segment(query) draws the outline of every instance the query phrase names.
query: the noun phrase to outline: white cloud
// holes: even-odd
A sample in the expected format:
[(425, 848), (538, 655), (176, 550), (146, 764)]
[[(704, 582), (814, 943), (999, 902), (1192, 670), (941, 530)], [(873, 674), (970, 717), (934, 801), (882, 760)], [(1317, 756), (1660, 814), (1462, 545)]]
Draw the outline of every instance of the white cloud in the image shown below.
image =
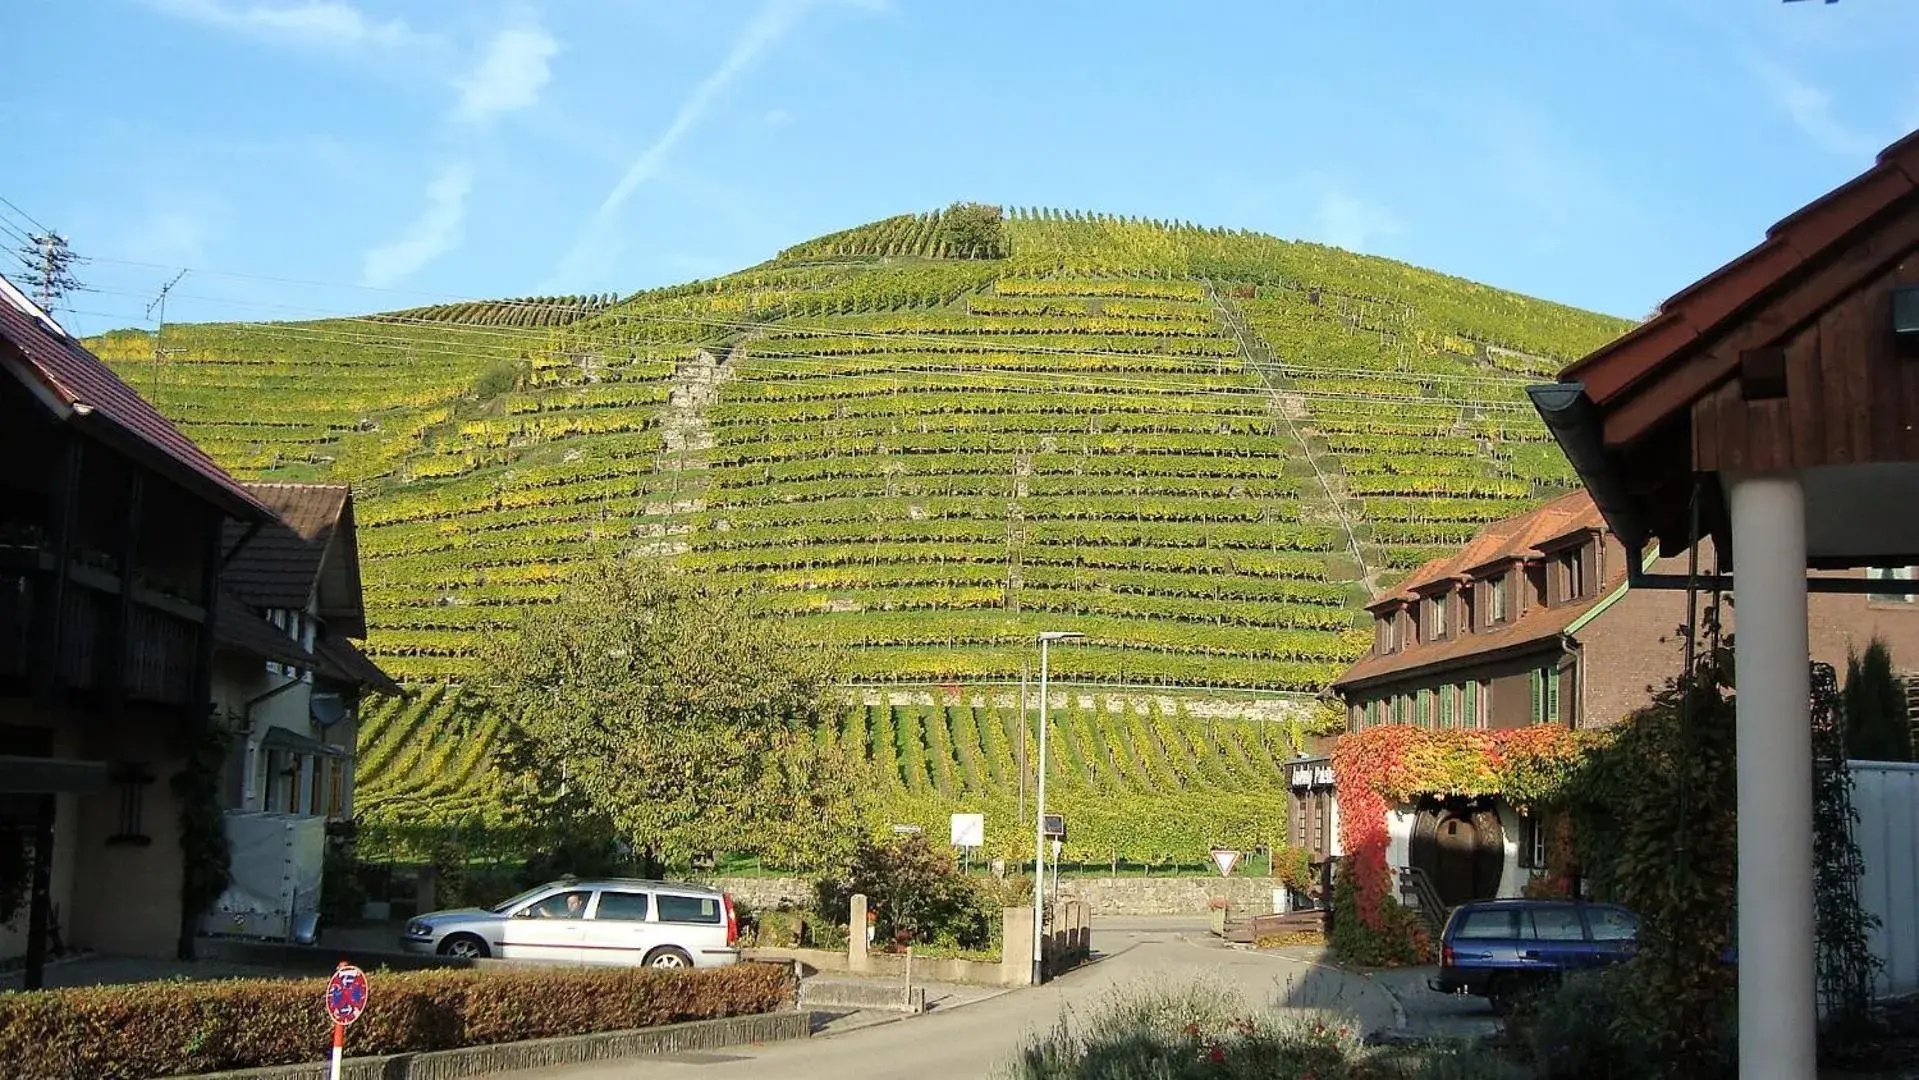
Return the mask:
[(1878, 142), (1848, 126), (1834, 114), (1832, 98), (1826, 91), (1802, 78), (1784, 66), (1764, 59), (1753, 59), (1749, 62), (1755, 74), (1765, 86), (1775, 104), (1813, 145), (1829, 153), (1849, 158), (1870, 158), (1881, 148)]
[(787, 33), (809, 6), (809, 0), (769, 0), (749, 22), (720, 64), (703, 78), (684, 99), (667, 127), (636, 157), (581, 230), (578, 238), (557, 269), (557, 280), (579, 285), (608, 270), (617, 250), (617, 239), (612, 233), (613, 220), (636, 190), (657, 175), (674, 149), (703, 118), (717, 96), (730, 86), (764, 51)]
[(364, 255), (362, 283), (374, 287), (383, 287), (409, 275), (458, 246), (465, 222), (466, 202), (472, 186), (471, 170), (464, 164), (454, 164), (443, 169), (426, 187), (426, 208), (397, 241), (368, 250)]
[(171, 15), (238, 32), (288, 40), (303, 45), (334, 48), (398, 47), (413, 41), (417, 36), (402, 19), (375, 20), (350, 4), (334, 0), (300, 0), (288, 3), (227, 4), (217, 0), (146, 0), (152, 7)]
[(543, 29), (532, 24), (501, 29), (493, 38), (472, 72), (454, 81), (461, 94), (457, 115), (462, 121), (479, 122), (500, 114), (528, 108), (536, 103), (542, 90), (551, 78), (551, 61), (560, 51), (559, 43)]
[(1379, 236), (1398, 234), (1405, 228), (1400, 220), (1385, 208), (1340, 191), (1329, 191), (1321, 197), (1315, 216), (1315, 232), (1323, 243), (1355, 252), (1366, 252), (1369, 240)]

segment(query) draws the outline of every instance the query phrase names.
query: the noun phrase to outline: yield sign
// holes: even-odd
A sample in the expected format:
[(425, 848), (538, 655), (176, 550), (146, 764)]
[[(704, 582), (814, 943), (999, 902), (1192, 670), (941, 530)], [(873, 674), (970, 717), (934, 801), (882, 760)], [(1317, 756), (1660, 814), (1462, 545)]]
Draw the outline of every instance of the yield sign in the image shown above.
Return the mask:
[(1219, 849), (1213, 849), (1211, 854), (1223, 877), (1230, 875), (1240, 857), (1241, 853), (1237, 850)]

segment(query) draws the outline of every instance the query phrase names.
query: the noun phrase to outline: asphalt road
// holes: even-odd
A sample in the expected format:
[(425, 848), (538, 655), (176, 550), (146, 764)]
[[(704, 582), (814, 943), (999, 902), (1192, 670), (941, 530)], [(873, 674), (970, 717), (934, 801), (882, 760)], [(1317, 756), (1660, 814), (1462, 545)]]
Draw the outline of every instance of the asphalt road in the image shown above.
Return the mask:
[[(1450, 1032), (1464, 1034), (1492, 1021), (1479, 1007), (1424, 990), (1420, 973), (1391, 973), (1391, 979), (1352, 973), (1321, 963), (1312, 950), (1266, 953), (1228, 948), (1209, 935), (1204, 919), (1138, 919), (1095, 922), (1095, 962), (1037, 989), (1012, 991), (947, 1010), (801, 1040), (654, 1059), (558, 1068), (510, 1074), (516, 1080), (662, 1080), (681, 1077), (740, 1078), (829, 1077), (833, 1080), (872, 1080), (901, 1077), (913, 1080), (976, 1080), (997, 1074), (1031, 1038), (1051, 1028), (1063, 1015), (1086, 1008), (1117, 987), (1210, 979), (1237, 990), (1251, 1006), (1353, 1022), (1372, 1035)], [(1430, 998), (1404, 1008), (1389, 987), (1403, 984)]]

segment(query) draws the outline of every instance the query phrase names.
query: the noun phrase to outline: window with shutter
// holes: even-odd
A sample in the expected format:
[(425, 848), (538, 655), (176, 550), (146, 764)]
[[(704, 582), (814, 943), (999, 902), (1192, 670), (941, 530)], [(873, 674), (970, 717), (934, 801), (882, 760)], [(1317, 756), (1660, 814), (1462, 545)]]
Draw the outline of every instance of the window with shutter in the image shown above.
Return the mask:
[(1439, 726), (1443, 728), (1450, 728), (1455, 726), (1455, 696), (1456, 688), (1450, 685), (1439, 688)]
[(1417, 702), (1416, 723), (1422, 727), (1430, 727), (1430, 700), (1431, 690), (1422, 689), (1418, 691)]
[(1551, 722), (1557, 722), (1561, 720), (1560, 707), (1560, 672), (1556, 666), (1544, 670), (1545, 698), (1545, 718)]
[(1469, 680), (1464, 685), (1464, 722), (1462, 726), (1475, 728), (1484, 726), (1480, 708), (1479, 683), (1475, 680)]
[(1535, 723), (1544, 722), (1545, 712), (1543, 669), (1534, 668), (1530, 673), (1531, 706), (1530, 715), (1531, 721)]

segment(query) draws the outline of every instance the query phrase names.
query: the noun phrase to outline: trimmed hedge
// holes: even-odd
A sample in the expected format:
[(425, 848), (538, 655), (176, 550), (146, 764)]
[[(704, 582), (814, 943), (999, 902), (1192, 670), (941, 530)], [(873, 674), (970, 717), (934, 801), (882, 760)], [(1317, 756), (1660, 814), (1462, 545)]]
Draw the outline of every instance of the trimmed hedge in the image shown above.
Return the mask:
[[(0, 995), (0, 1061), (9, 1080), (129, 1080), (323, 1060), (330, 1046), (330, 1023), (323, 1009), (325, 979), (310, 979), (148, 983)], [(791, 971), (783, 966), (749, 963), (716, 970), (668, 973), (644, 969), (530, 969), (522, 971), (435, 970), (373, 975), (368, 1009), (348, 1031), (348, 1053), (356, 1056), (433, 1051), (770, 1012), (793, 1000)]]

